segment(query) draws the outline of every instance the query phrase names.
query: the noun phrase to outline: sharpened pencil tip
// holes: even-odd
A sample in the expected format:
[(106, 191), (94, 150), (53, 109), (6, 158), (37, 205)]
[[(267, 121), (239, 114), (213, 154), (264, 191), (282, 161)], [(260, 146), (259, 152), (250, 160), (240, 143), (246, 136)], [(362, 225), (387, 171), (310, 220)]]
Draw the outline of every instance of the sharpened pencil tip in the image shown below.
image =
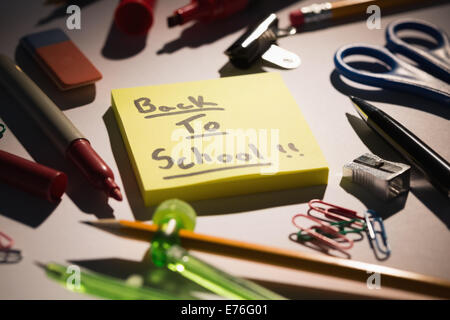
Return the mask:
[(113, 219), (99, 219), (101, 220), (93, 221), (81, 221), (81, 223), (96, 227), (107, 227), (111, 228), (115, 227), (116, 228), (120, 227), (120, 225), (119, 220)]
[(34, 264), (39, 267), (45, 270), (46, 270), (46, 264), (43, 263), (38, 261), (34, 261)]

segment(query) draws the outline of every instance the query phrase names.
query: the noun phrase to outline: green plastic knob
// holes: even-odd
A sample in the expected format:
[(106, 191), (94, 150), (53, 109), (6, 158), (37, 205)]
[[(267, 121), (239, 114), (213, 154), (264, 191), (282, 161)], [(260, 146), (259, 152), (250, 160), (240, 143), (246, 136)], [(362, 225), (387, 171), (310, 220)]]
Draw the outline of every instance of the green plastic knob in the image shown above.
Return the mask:
[(187, 203), (181, 200), (177, 199), (170, 199), (163, 202), (157, 207), (153, 216), (153, 223), (161, 226), (162, 225), (172, 219), (175, 219), (177, 222), (177, 227), (180, 229), (186, 229), (192, 231), (194, 230), (196, 222), (196, 214), (194, 209)]
[(172, 246), (181, 244), (178, 233), (179, 229), (194, 230), (196, 219), (196, 214), (194, 209), (187, 203), (181, 200), (175, 199), (171, 199), (163, 202), (157, 207), (153, 216), (153, 223), (159, 226), (159, 230), (152, 240), (151, 251), (151, 259), (155, 265), (161, 267), (167, 265), (167, 252)]

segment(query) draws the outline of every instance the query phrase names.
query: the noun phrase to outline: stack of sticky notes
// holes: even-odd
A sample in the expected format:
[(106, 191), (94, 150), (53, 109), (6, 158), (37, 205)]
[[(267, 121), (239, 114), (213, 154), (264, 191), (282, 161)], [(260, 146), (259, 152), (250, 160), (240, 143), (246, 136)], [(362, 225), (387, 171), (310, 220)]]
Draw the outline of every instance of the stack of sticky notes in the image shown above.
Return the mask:
[(177, 197), (189, 201), (313, 185), (326, 184), (328, 176), (327, 163), (299, 108), (279, 74), (275, 73), (256, 74), (202, 81), (112, 90), (112, 104), (145, 204), (152, 205), (169, 198)]

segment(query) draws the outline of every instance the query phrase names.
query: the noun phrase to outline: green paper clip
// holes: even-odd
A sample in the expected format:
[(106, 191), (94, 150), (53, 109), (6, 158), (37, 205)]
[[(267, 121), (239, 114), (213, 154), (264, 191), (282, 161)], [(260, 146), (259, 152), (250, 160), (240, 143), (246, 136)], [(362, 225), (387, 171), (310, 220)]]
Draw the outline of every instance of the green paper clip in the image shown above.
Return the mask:
[[(339, 231), (340, 234), (345, 235), (349, 234), (350, 233), (360, 233), (366, 230), (366, 226), (363, 220), (355, 218), (348, 221), (342, 221), (334, 222), (330, 223), (330, 226), (334, 226), (338, 227)], [(302, 230), (300, 230), (297, 234), (297, 240), (300, 241), (309, 241), (313, 239), (310, 235), (304, 234)], [(363, 227), (359, 228), (354, 227), (350, 226), (355, 222), (359, 222), (363, 224)], [(331, 235), (324, 233), (320, 230), (315, 230), (320, 233), (321, 233), (326, 236), (331, 237)]]

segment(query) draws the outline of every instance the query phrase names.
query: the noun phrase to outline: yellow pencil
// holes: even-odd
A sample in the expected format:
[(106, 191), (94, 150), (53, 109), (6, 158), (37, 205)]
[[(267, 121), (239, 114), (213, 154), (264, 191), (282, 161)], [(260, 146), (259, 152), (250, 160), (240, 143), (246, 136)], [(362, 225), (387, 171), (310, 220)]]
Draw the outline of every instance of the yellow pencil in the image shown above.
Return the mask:
[(290, 19), (293, 26), (298, 27), (312, 23), (329, 20), (334, 21), (356, 17), (367, 18), (367, 8), (372, 5), (376, 5), (382, 10), (386, 9), (387, 10), (411, 6), (417, 3), (424, 2), (427, 0), (340, 0), (336, 1), (318, 3), (295, 10), (290, 13)]
[[(180, 230), (179, 234), (184, 248), (195, 250), (258, 262), (321, 274), (335, 276), (340, 278), (361, 281), (365, 281), (367, 277), (367, 271), (380, 273), (384, 286), (444, 298), (450, 298), (450, 281), (412, 272), (361, 262), (283, 249), (223, 238), (201, 234), (186, 230)], [(128, 238), (150, 242), (158, 227), (152, 224), (124, 220), (104, 219), (98, 221), (86, 223)]]

